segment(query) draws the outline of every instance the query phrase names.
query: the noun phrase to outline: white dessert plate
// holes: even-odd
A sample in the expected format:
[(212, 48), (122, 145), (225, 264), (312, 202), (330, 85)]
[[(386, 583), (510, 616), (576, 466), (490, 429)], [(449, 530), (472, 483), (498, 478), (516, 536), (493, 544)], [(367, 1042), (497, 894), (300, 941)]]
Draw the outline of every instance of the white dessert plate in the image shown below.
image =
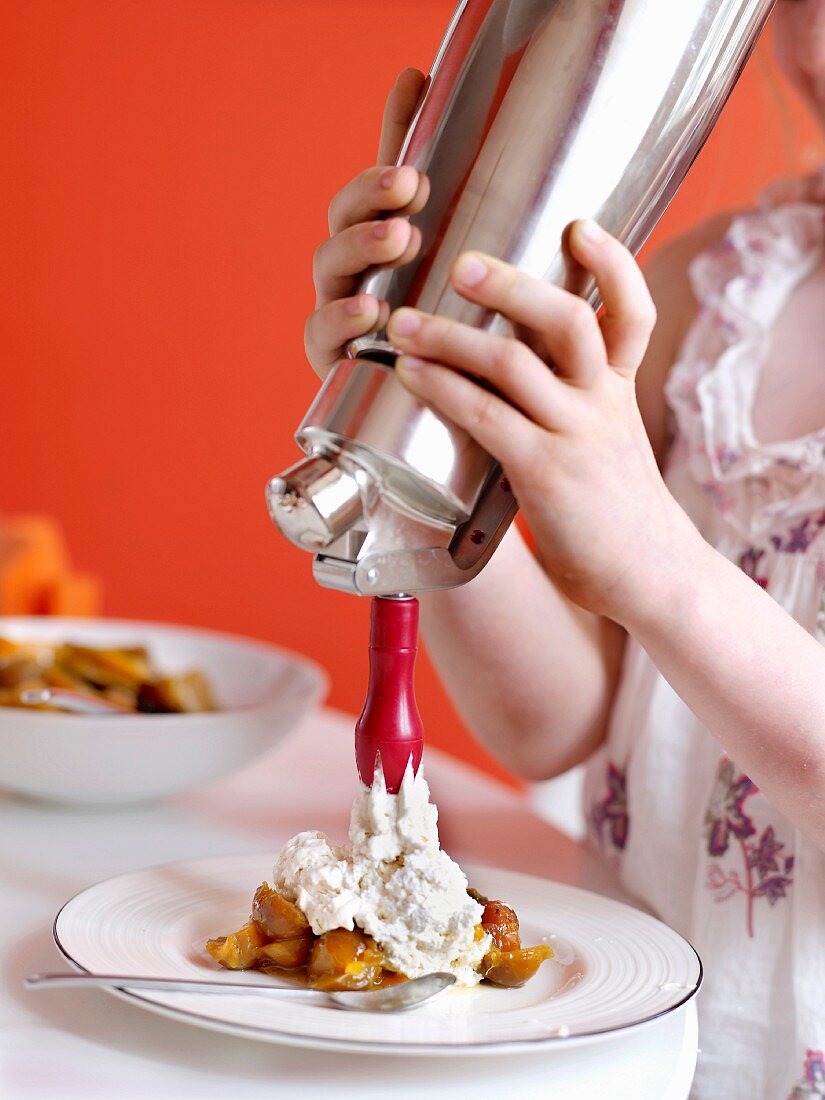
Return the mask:
[[(589, 1043), (614, 1036), (622, 1029), (641, 1027), (684, 1005), (699, 989), (703, 969), (694, 948), (673, 930), (641, 911), (584, 890), (521, 874), (466, 864), (469, 881), (479, 892), (509, 903), (518, 913), (525, 945), (547, 940), (559, 960), (545, 963), (532, 981), (517, 991), (491, 987), (450, 990), (411, 1013), (392, 1015), (347, 1012), (275, 996), (115, 990), (106, 991), (159, 1014), (203, 1027), (265, 1041), (340, 1051), (437, 1055), (487, 1054)], [(81, 971), (185, 978), (226, 974), (203, 953), (205, 939), (232, 931), (247, 921), (255, 888), (271, 874), (272, 856), (260, 854), (173, 863), (119, 876), (90, 887), (66, 903), (54, 922), (55, 943), (72, 966)], [(261, 974), (252, 972), (248, 980), (260, 982)]]

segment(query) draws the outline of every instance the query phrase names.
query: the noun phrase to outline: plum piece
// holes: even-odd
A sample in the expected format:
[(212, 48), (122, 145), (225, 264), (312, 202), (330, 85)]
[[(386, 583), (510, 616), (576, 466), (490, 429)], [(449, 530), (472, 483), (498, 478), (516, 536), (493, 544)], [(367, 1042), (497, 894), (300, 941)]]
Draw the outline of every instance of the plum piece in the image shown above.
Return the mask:
[(503, 951), (493, 944), (482, 962), (482, 972), (485, 979), (495, 985), (511, 988), (517, 988), (523, 985), (533, 977), (542, 963), (553, 956), (552, 949), (546, 945)]
[(520, 949), (519, 926), (518, 918), (514, 910), (500, 901), (495, 900), (486, 902), (482, 916), (481, 925), (485, 932), (490, 935), (494, 943), (501, 951), (508, 952)]
[(179, 709), (164, 688), (163, 681), (148, 681), (140, 684), (137, 690), (136, 699), (136, 708), (139, 713), (152, 714), (165, 714), (180, 713)]
[(383, 975), (383, 958), (372, 938), (357, 930), (336, 929), (325, 933), (315, 940), (310, 953), (307, 970), (308, 984), (314, 988), (330, 991), (337, 990), (360, 990), (381, 985)]
[(263, 929), (271, 940), (286, 940), (311, 935), (311, 931), (306, 917), (300, 909), (264, 882), (256, 891), (253, 901), (252, 917)]
[(248, 924), (231, 935), (208, 941), (206, 947), (210, 955), (223, 966), (235, 970), (262, 966), (286, 969), (294, 969), (305, 966), (308, 961), (314, 938), (307, 920), (299, 908), (280, 895), (266, 883), (262, 883), (254, 895), (252, 915)]
[(146, 649), (142, 647), (115, 649), (100, 649), (66, 643), (57, 647), (55, 654), (55, 664), (69, 674), (100, 688), (120, 685), (136, 690), (142, 681), (150, 679), (152, 674)]
[(533, 977), (541, 964), (553, 956), (552, 950), (546, 945), (525, 948), (521, 946), (518, 918), (514, 910), (500, 901), (486, 901), (480, 927), (491, 937), (493, 943), (482, 961), (481, 972), (486, 980), (496, 985), (512, 988), (520, 987)]
[(0, 688), (13, 689), (38, 681), (42, 674), (42, 669), (38, 663), (26, 657), (21, 657), (0, 662)]
[(259, 960), (261, 951), (269, 942), (267, 935), (256, 921), (251, 920), (248, 924), (229, 936), (216, 938), (207, 942), (206, 949), (212, 958), (228, 969), (237, 970), (249, 969), (255, 966)]
[(305, 966), (308, 961), (314, 938), (311, 932), (306, 935), (296, 938), (279, 940), (268, 944), (259, 949), (259, 964), (268, 965), (283, 969), (295, 969)]
[(97, 690), (90, 687), (86, 681), (80, 679), (58, 665), (52, 665), (43, 670), (42, 675), (44, 683), (48, 686), (81, 692), (97, 697)]
[(137, 710), (137, 694), (134, 690), (123, 685), (113, 685), (113, 686), (103, 689), (100, 694), (104, 699), (125, 710), (133, 712)]
[(187, 713), (208, 712), (216, 709), (208, 684), (203, 674), (197, 671), (192, 671), (179, 676), (147, 680), (139, 685), (137, 692), (137, 709), (144, 713)]

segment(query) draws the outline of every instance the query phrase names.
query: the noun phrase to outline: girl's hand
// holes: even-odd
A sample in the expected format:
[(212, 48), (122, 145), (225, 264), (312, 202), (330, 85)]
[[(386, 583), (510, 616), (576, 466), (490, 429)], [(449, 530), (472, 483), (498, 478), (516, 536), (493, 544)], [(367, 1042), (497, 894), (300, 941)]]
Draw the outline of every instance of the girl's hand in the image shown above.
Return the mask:
[[(379, 145), (378, 166), (365, 170), (335, 195), (329, 209), (330, 239), (321, 244), (314, 254), (315, 309), (305, 325), (305, 351), (312, 366), (322, 378), (344, 353), (345, 344), (387, 324), (389, 305), (368, 294), (353, 294), (363, 273), (373, 266), (396, 267), (413, 260), (421, 246), (420, 230), (410, 225), (408, 217), (422, 209), (429, 195), (429, 181), (412, 166), (387, 168), (397, 157), (424, 82), (423, 73), (409, 68), (400, 75), (387, 100)], [(394, 210), (398, 216), (381, 219), (380, 214)]]
[(621, 622), (627, 610), (646, 597), (653, 579), (677, 557), (670, 549), (697, 534), (662, 481), (636, 402), (634, 380), (656, 318), (643, 275), (628, 251), (593, 222), (575, 222), (569, 238), (574, 258), (596, 277), (605, 305), (600, 320), (583, 300), (557, 287), (540, 282), (489, 256), (468, 252), (458, 258), (451, 272), (452, 285), (464, 298), (497, 311), (536, 334), (547, 363), (519, 340), (488, 334), (460, 323), (404, 308), (391, 315), (387, 334), (402, 354), (396, 364), (401, 380), (412, 393), (467, 431), (501, 463), (536, 540), (540, 558), (554, 583), (578, 605)]

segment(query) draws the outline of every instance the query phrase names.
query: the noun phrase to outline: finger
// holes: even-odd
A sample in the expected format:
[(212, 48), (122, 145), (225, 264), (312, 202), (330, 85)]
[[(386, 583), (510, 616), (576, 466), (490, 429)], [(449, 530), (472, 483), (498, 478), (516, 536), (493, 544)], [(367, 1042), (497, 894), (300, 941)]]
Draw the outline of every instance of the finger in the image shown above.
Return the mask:
[(519, 412), (500, 397), (482, 388), (467, 377), (439, 364), (426, 362), (413, 357), (401, 356), (395, 361), (399, 379), (407, 389), (425, 403), (465, 430), (483, 447), (506, 468), (529, 462), (538, 428)]
[(501, 395), (541, 426), (548, 428), (559, 428), (565, 404), (565, 386), (527, 346), (514, 339), (488, 333), (446, 318), (434, 316), (412, 309), (404, 308), (394, 312), (389, 319), (388, 335), (392, 343), (404, 354), (439, 363), (468, 373), (487, 382)]
[(596, 372), (606, 366), (606, 353), (603, 340), (593, 311), (582, 299), (554, 285), (542, 282), (501, 261), (479, 253), (470, 252), (460, 255), (451, 272), (451, 284), (463, 297), (497, 311), (512, 321), (540, 334), (544, 351), (558, 373), (577, 385), (589, 385)]
[(575, 259), (595, 276), (604, 304), (604, 310), (600, 323), (609, 363), (620, 372), (632, 378), (643, 359), (656, 319), (656, 310), (643, 275), (632, 254), (617, 240), (592, 221), (586, 220), (574, 223), (570, 235), (570, 248)]
[(388, 97), (384, 112), (377, 161), (379, 165), (394, 164), (397, 159), (409, 126), (425, 84), (425, 75), (415, 68), (407, 68), (401, 73)]
[(408, 217), (420, 211), (426, 203), (430, 190), (428, 178), (409, 165), (396, 167), (372, 167), (363, 172), (338, 192), (331, 202), (328, 215), (329, 228), (332, 235), (358, 223), (375, 220), (384, 212), (391, 211), (398, 216)]
[(387, 220), (368, 223), (351, 227), (322, 243), (314, 254), (313, 273), (316, 290), (316, 309), (327, 302), (351, 296), (355, 291), (358, 280), (368, 268), (379, 265), (396, 266), (410, 258), (420, 246), (421, 233), (404, 218), (392, 218)]
[(389, 304), (367, 294), (330, 302), (314, 312), (305, 323), (304, 344), (308, 360), (319, 375), (323, 378), (334, 363), (344, 355), (345, 347), (350, 341), (384, 326), (388, 319), (390, 311)]

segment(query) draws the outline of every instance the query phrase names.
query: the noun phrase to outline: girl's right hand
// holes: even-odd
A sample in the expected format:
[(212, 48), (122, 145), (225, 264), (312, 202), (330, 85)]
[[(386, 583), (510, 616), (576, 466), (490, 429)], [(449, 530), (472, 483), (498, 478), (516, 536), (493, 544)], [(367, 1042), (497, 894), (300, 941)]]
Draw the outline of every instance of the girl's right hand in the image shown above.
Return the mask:
[[(405, 69), (388, 96), (383, 119), (377, 166), (363, 171), (334, 196), (329, 209), (330, 238), (319, 246), (314, 255), (313, 274), (316, 296), (315, 309), (305, 325), (305, 351), (312, 366), (322, 378), (344, 354), (344, 348), (351, 340), (383, 327), (389, 318), (389, 304), (369, 294), (354, 294), (358, 284), (366, 271), (374, 267), (397, 267), (413, 260), (421, 246), (421, 233), (406, 219), (422, 209), (429, 195), (429, 180), (412, 166), (390, 167), (396, 160), (424, 84), (424, 75), (416, 69)], [(381, 217), (386, 211), (396, 212), (394, 217)]]

